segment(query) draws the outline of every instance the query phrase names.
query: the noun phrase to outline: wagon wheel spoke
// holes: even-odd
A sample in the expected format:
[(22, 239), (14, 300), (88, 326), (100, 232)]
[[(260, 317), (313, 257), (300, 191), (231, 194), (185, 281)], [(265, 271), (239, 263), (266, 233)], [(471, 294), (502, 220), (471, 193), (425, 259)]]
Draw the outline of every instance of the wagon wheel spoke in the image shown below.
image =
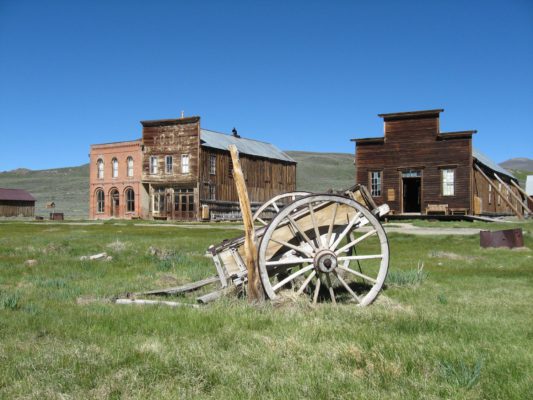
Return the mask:
[(340, 261), (349, 260), (360, 260), (375, 259), (379, 259), (383, 257), (383, 255), (381, 254), (376, 254), (374, 255), (365, 255), (347, 256), (343, 256), (336, 258)]
[(272, 204), (277, 213), (279, 213), (280, 210), (275, 201), (272, 203)]
[(356, 295), (356, 294), (350, 287), (347, 282), (343, 279), (341, 275), (335, 271), (335, 276), (344, 287), (354, 298), (357, 302), (357, 303), (361, 303), (360, 297)]
[(271, 240), (274, 242), (284, 246), (290, 248), (303, 254), (307, 256), (312, 258), (313, 256), (313, 254), (302, 248), (285, 241), (272, 238)]
[(328, 229), (326, 244), (326, 246), (331, 246), (331, 244), (333, 229), (335, 223), (337, 211), (338, 209), (338, 203), (334, 203), (331, 220)]
[(305, 289), (311, 281), (316, 274), (316, 272), (317, 271), (313, 270), (306, 279), (303, 283), (301, 287), (298, 289), (297, 294), (298, 295), (302, 294)]
[(267, 261), (266, 264), (268, 266), (289, 265), (294, 265), (306, 263), (311, 263), (313, 262), (313, 258), (293, 258), (289, 259), (286, 259), (274, 261)]
[(340, 269), (350, 273), (363, 279), (373, 283), (375, 284), (376, 282), (376, 280), (364, 274), (353, 270), (345, 266), (339, 266)]
[(324, 247), (322, 241), (322, 240), (317, 223), (315, 215), (312, 204), (310, 203), (309, 202), (308, 207), (312, 222), (314, 231), (315, 232), (316, 244), (318, 248), (322, 248)]
[(352, 228), (356, 222), (360, 219), (361, 215), (361, 212), (357, 212), (355, 216), (351, 219), (349, 223), (342, 232), (337, 238), (334, 243), (330, 246), (330, 250), (335, 250), (338, 245), (346, 235)]
[(257, 217), (257, 221), (258, 221), (265, 226), (269, 224), (262, 219), (263, 218)]
[(313, 304), (316, 304), (317, 302), (320, 289), (321, 283), (320, 277), (318, 274), (317, 279), (317, 281), (313, 296)]
[(289, 282), (293, 280), (299, 276), (312, 269), (315, 267), (311, 264), (301, 269), (290, 275), (272, 287), (273, 290), (276, 291), (283, 286)]
[(336, 304), (335, 294), (331, 280), (330, 274), (326, 274), (326, 278), (328, 286), (329, 294), (330, 292), (330, 297), (332, 301), (333, 304)]
[(306, 233), (301, 230), (292, 217), (293, 216), (287, 215), (287, 219), (288, 219), (291, 225), (301, 236), (314, 250), (318, 250), (317, 249), (313, 241), (308, 237)]
[(354, 247), (357, 244), (361, 242), (367, 238), (377, 233), (377, 231), (374, 229), (370, 231), (361, 236), (354, 240), (353, 240), (346, 245), (339, 249), (335, 251), (335, 254), (338, 255), (343, 252), (344, 252), (349, 249)]

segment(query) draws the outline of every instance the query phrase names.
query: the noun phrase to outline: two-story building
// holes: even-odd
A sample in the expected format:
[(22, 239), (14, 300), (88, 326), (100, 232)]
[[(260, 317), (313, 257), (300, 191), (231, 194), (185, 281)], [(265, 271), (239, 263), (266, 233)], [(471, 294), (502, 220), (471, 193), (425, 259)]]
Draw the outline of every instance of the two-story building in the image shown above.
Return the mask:
[(142, 136), (140, 140), (91, 146), (90, 203), (90, 218), (133, 218), (189, 220), (202, 220), (222, 217), (226, 214), (238, 212), (238, 197), (233, 179), (231, 158), (227, 148), (232, 143), (239, 150), (241, 162), (252, 204), (261, 204), (277, 194), (296, 190), (296, 162), (285, 153), (272, 144), (240, 137), (236, 131), (230, 135), (204, 129), (200, 125), (200, 116), (173, 119), (142, 121)]

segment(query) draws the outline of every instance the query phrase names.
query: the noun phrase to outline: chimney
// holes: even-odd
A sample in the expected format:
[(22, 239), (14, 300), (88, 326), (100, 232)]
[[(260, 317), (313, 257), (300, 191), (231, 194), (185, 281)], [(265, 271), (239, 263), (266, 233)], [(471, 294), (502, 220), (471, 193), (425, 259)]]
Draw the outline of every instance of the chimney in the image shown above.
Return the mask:
[(236, 138), (241, 138), (241, 137), (238, 133), (235, 127), (232, 130), (232, 135)]

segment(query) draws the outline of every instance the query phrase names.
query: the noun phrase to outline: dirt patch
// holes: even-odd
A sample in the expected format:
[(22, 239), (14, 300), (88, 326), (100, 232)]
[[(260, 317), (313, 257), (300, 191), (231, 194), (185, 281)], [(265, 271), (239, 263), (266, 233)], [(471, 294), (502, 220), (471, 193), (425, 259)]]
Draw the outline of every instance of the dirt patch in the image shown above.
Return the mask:
[(438, 251), (434, 251), (429, 253), (429, 257), (436, 258), (441, 258), (453, 260), (464, 260), (471, 261), (476, 259), (479, 257), (471, 256), (466, 256), (458, 254), (451, 252)]

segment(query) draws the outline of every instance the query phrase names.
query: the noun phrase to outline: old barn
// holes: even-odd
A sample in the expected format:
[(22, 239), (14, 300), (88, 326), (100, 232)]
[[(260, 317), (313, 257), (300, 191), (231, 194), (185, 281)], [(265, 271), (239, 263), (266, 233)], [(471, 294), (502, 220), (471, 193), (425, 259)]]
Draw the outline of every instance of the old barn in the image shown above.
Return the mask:
[(379, 114), (384, 123), (384, 136), (376, 137), (352, 139), (356, 144), (355, 162), (356, 166), (356, 182), (367, 185), (377, 204), (388, 203), (394, 214), (435, 214), (516, 215), (520, 217), (524, 215), (523, 200), (517, 187), (518, 181), (513, 175), (472, 147), (472, 136), (477, 132), (473, 130), (446, 132), (440, 132), (440, 114), (444, 109), (435, 109), (419, 111)]
[(16, 216), (33, 217), (35, 210), (35, 199), (31, 194), (24, 190), (20, 189), (14, 189), (0, 188), (0, 217), (12, 217)]
[(241, 137), (235, 129), (231, 135), (201, 128), (200, 117), (186, 117), (175, 119), (142, 121), (142, 138), (137, 141), (92, 145), (90, 155), (91, 160), (90, 185), (90, 217), (94, 219), (101, 218), (136, 218), (182, 220), (200, 220), (236, 218), (239, 211), (238, 198), (233, 179), (232, 165), (228, 147), (232, 143), (238, 150), (252, 205), (259, 205), (277, 194), (296, 190), (296, 162), (273, 144)]

